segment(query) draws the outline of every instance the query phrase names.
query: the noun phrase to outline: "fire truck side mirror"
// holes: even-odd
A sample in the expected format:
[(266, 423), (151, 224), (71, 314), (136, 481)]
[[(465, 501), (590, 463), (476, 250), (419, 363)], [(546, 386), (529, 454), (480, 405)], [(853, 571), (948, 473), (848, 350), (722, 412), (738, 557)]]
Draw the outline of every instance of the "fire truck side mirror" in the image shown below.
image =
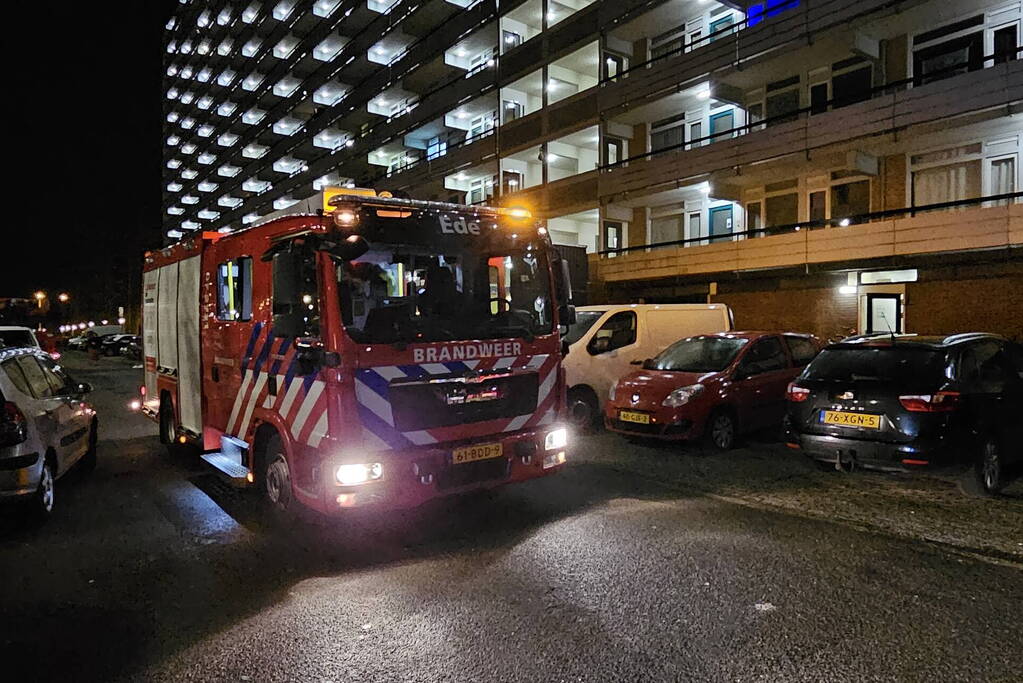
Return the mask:
[(302, 280), (302, 270), (307, 254), (297, 251), (282, 251), (273, 255), (273, 310), (272, 331), (275, 337), (300, 337), (305, 334), (306, 326), (301, 292)]

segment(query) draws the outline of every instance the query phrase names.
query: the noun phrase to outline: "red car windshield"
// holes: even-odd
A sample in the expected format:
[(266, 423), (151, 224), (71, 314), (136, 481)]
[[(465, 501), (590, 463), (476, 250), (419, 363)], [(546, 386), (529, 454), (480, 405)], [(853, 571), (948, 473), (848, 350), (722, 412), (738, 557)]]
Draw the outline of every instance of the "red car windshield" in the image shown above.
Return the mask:
[(670, 346), (646, 364), (647, 369), (667, 371), (690, 372), (720, 372), (729, 366), (743, 347), (750, 341), (744, 338), (710, 337), (697, 337), (684, 339)]

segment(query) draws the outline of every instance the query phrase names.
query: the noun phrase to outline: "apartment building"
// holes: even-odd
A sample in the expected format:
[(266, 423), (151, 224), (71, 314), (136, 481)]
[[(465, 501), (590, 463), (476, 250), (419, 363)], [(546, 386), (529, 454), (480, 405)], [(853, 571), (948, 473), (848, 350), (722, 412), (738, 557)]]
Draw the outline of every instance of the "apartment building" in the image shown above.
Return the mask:
[(1020, 0), (760, 0), (756, 2), (701, 0), (490, 0), (183, 2), (166, 31), (165, 225), (172, 236), (193, 230), (232, 230), (294, 205), (330, 185), (368, 186), (425, 199), (527, 206), (546, 220), (555, 242), (587, 249), (590, 301), (726, 302), (742, 328), (791, 327), (829, 337), (854, 331), (949, 332), (974, 328), (1023, 335), (1023, 205), (1021, 181), (1023, 62)]

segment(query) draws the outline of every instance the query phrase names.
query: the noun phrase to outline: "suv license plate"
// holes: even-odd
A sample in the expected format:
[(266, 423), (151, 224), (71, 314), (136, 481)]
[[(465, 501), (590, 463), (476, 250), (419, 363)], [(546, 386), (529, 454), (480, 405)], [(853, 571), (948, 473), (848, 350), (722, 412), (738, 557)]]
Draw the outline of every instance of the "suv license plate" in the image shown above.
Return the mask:
[(502, 443), (489, 443), (485, 444), (479, 444), (458, 448), (452, 450), (452, 464), (454, 465), (467, 463), (482, 460), (501, 457), (503, 454), (503, 447)]
[(824, 411), (822, 422), (826, 424), (851, 427), (859, 427), (876, 430), (880, 428), (880, 415), (834, 411)]

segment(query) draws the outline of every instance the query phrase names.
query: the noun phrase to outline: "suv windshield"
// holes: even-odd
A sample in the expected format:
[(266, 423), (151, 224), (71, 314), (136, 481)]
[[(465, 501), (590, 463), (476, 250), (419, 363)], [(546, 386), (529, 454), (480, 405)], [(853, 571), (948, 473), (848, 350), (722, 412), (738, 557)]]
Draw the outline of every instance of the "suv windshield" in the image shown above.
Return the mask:
[(573, 344), (583, 337), (586, 333), (597, 321), (604, 313), (604, 311), (578, 311), (576, 315), (576, 323), (570, 326), (567, 332), (561, 339), (569, 345)]
[(0, 348), (15, 347), (36, 347), (31, 334), (28, 330), (0, 330)]
[(843, 381), (893, 382), (899, 384), (916, 383), (923, 381), (940, 381), (944, 376), (945, 354), (942, 350), (924, 348), (919, 346), (849, 347), (838, 346), (825, 349), (810, 364), (804, 372), (803, 378), (814, 380)]
[(339, 264), (336, 269), (343, 323), (350, 337), (358, 343), (397, 343), (523, 337), (552, 333), (553, 315), (546, 243), (531, 235), (518, 236), (513, 229), (470, 216), (447, 215), (406, 220), (372, 220), (360, 232), (369, 242), (370, 250), (354, 261)]
[(729, 366), (739, 352), (749, 341), (744, 338), (702, 337), (684, 339), (670, 346), (645, 364), (646, 369), (687, 372), (720, 372)]

